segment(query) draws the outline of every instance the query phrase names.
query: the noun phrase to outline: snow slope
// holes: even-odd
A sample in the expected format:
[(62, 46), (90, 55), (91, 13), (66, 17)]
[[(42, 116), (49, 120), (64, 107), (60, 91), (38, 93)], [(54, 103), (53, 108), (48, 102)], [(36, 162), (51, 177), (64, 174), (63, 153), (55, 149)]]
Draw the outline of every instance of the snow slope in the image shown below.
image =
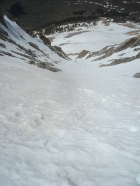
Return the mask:
[[(47, 62), (51, 63), (56, 66), (57, 66), (56, 63), (57, 61), (62, 62), (64, 57), (65, 61), (69, 59), (60, 51), (59, 51), (54, 47), (52, 47), (49, 45), (46, 46), (40, 38), (36, 38), (36, 39), (28, 34), (27, 34), (25, 30), (21, 28), (20, 27), (15, 21), (10, 19), (5, 15), (4, 14), (4, 18), (5, 26), (4, 24), (0, 24), (0, 29), (1, 39), (0, 37), (1, 46), (0, 44), (1, 49), (0, 51), (1, 55), (5, 55), (5, 53), (9, 53), (6, 55), (11, 55), (16, 58), (22, 59), (24, 62), (28, 62), (31, 60), (32, 60), (36, 63), (41, 62)], [(4, 47), (2, 46), (3, 44), (4, 46)]]
[[(92, 62), (91, 59), (78, 59), (76, 61), (67, 61), (57, 64), (62, 71), (55, 73), (37, 67), (26, 63), (21, 59), (5, 56), (0, 56), (0, 126), (0, 138), (0, 180), (1, 186), (61, 186), (140, 186), (140, 85), (140, 80), (132, 77), (135, 73), (140, 71), (140, 60), (136, 59), (131, 62), (107, 67), (100, 67), (100, 61), (96, 61)], [(99, 24), (98, 26), (102, 33), (101, 37), (106, 36), (106, 28)], [(121, 35), (120, 37), (124, 37), (122, 27), (115, 25)], [(115, 40), (107, 39), (105, 45), (114, 44)], [(98, 40), (99, 49), (103, 48), (102, 40)], [(70, 44), (69, 50), (77, 49), (74, 45)], [(108, 63), (107, 58), (102, 60), (102, 64)], [(93, 47), (92, 40), (89, 44), (91, 48)], [(77, 42), (77, 47), (83, 48)], [(80, 38), (84, 41), (84, 36)], [(68, 39), (73, 42), (72, 38)]]

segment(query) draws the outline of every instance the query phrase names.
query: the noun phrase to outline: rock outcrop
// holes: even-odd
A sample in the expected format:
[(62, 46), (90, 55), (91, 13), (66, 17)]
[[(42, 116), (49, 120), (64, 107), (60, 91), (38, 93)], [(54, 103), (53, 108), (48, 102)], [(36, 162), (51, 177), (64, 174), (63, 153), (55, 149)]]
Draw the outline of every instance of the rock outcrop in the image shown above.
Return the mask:
[(3, 24), (6, 28), (7, 26), (4, 20), (4, 13), (0, 8), (0, 23)]
[(140, 78), (140, 73), (136, 73), (136, 75), (135, 73), (133, 77), (136, 78)]
[(79, 58), (80, 59), (84, 57), (88, 54), (89, 51), (83, 50), (84, 51), (80, 52), (77, 58), (78, 59)]
[(139, 52), (136, 56), (128, 57), (120, 59), (117, 59), (112, 62), (109, 64), (103, 64), (99, 66), (102, 67), (117, 65), (123, 63), (125, 63), (133, 61), (136, 59), (139, 59), (140, 58), (140, 54)]
[[(112, 46), (107, 46), (100, 50), (96, 52), (87, 52), (87, 51), (85, 52), (89, 54), (87, 55), (86, 59), (93, 57), (98, 57), (92, 61), (96, 61), (104, 59), (111, 56), (112, 54), (123, 51), (128, 48), (135, 48), (134, 50), (135, 51), (139, 51), (139, 48), (137, 48), (134, 47), (140, 46), (140, 36), (136, 36), (136, 37), (131, 38), (125, 41), (116, 47), (116, 45)], [(123, 59), (119, 59), (120, 63), (125, 62), (131, 60), (129, 61), (135, 60), (132, 58), (139, 58), (139, 54), (136, 56), (135, 56), (128, 58)], [(82, 55), (84, 51), (83, 51), (79, 54), (78, 58)], [(115, 60), (113, 64), (119, 63), (118, 62), (118, 60)], [(84, 55), (83, 56), (84, 58)]]
[(43, 35), (43, 33), (38, 33), (38, 34), (40, 38), (43, 42), (45, 45), (50, 45), (51, 47), (51, 43), (50, 40)]

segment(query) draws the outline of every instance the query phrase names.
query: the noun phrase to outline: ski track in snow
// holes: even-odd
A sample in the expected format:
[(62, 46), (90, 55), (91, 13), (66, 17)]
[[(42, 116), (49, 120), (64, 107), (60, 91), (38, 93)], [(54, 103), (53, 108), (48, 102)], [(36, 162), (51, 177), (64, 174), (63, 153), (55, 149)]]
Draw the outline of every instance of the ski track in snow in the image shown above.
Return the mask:
[(22, 60), (9, 57), (1, 57), (0, 64), (0, 129), (0, 144), (0, 180), (1, 186), (61, 186), (140, 186), (140, 92), (139, 79), (133, 78), (133, 74), (137, 72), (140, 66), (140, 61), (136, 60), (132, 63), (127, 63), (105, 68), (98, 68), (100, 62), (92, 62), (78, 59), (76, 63), (71, 61), (59, 64), (59, 67), (63, 72), (55, 73), (41, 69), (23, 62)]

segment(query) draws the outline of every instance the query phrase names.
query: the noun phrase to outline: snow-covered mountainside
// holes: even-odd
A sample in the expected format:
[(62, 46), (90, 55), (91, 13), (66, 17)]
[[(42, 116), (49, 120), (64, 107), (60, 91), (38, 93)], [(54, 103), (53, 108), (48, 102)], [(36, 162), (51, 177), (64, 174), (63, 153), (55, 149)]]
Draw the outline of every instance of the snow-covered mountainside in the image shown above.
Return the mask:
[[(55, 66), (56, 63), (63, 61), (63, 59), (68, 60), (68, 58), (65, 54), (61, 49), (61, 48), (55, 46), (51, 48), (51, 45), (48, 39), (42, 34), (37, 35), (36, 39), (30, 35), (23, 29), (7, 14), (8, 15), (1, 15), (0, 34), (0, 55), (3, 56), (10, 56), (14, 58), (20, 59), (31, 64), (33, 64), (43, 68), (46, 68), (53, 71), (59, 71)], [(46, 64), (46, 66), (43, 65)]]
[[(15, 22), (11, 21), (6, 16), (4, 17), (7, 27), (0, 23), (1, 31), (8, 40), (0, 39), (0, 46), (1, 50), (0, 61), (0, 144), (0, 185), (3, 186), (114, 186), (140, 186), (140, 79), (138, 78), (140, 74), (140, 40), (139, 33), (140, 25), (135, 23), (128, 23), (124, 25), (113, 23), (105, 24), (101, 20), (97, 22), (97, 26), (80, 26), (75, 31), (52, 35), (50, 39), (52, 40), (52, 45), (60, 45), (62, 48), (72, 60), (65, 59), (58, 56), (56, 52), (51, 51), (51, 48), (34, 39), (19, 27)], [(34, 61), (52, 62), (60, 71), (56, 73), (27, 63), (31, 56), (25, 53), (25, 49), (29, 49), (35, 54)], [(40, 51), (33, 48), (32, 45), (39, 47)], [(11, 40), (17, 43), (10, 43)], [(28, 55), (28, 58), (23, 55)]]

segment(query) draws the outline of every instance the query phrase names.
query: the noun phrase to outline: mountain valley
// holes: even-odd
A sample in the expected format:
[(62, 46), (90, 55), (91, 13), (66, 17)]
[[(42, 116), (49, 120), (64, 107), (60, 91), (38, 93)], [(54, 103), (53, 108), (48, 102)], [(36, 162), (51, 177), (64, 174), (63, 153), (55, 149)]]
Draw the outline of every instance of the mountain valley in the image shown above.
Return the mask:
[[(36, 15), (36, 18), (31, 25), (32, 31), (18, 21), (23, 19), (28, 25), (35, 16), (30, 14), (33, 11), (41, 11), (37, 6), (39, 2), (35, 1), (36, 8), (28, 12), (31, 1), (20, 1), (24, 8), (23, 13), (30, 13), (22, 16), (18, 20), (5, 11), (0, 11), (0, 129), (0, 185), (3, 186), (117, 186), (140, 186), (140, 23), (135, 20), (116, 21), (111, 17), (98, 17), (96, 20), (71, 22), (55, 25), (53, 32), (47, 34), (42, 26), (49, 23), (45, 14), (46, 8), (42, 9), (42, 15)], [(86, 1), (80, 6), (81, 1), (57, 1), (57, 5), (54, 1), (45, 1), (52, 9), (60, 6), (62, 2), (67, 7), (73, 4), (72, 11), (78, 12), (84, 10), (86, 3), (89, 10), (94, 1)], [(11, 0), (7, 5), (1, 0), (0, 6), (3, 2), (3, 6), (7, 11), (15, 1)], [(129, 11), (133, 12), (129, 5), (134, 3), (138, 8), (139, 0), (127, 4), (126, 6)], [(41, 30), (37, 28), (39, 21)], [(54, 16), (51, 21), (55, 20)], [(40, 1), (40, 8), (42, 4)]]

